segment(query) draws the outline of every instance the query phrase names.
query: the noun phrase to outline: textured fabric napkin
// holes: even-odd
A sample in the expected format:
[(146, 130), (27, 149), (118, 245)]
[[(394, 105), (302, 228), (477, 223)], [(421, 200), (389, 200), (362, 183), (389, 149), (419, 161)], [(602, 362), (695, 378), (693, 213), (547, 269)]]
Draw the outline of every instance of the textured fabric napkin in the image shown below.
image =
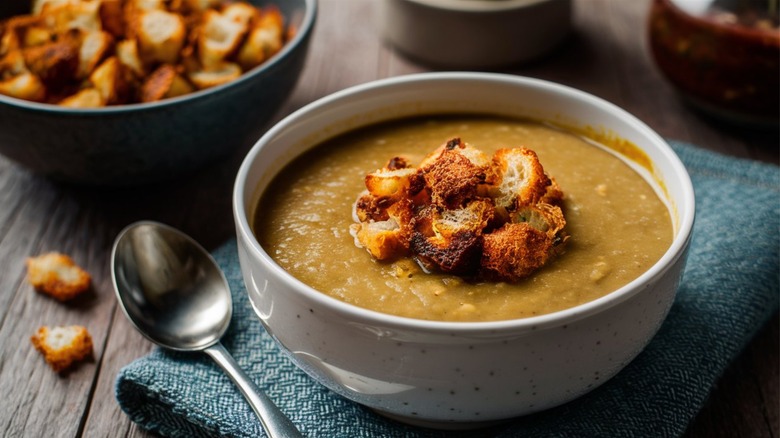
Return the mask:
[[(405, 426), (384, 418), (325, 389), (296, 368), (278, 349), (254, 315), (244, 291), (234, 241), (226, 244), (214, 253), (231, 284), (234, 300), (234, 319), (223, 343), (252, 378), (285, 411), (306, 437), (352, 437), (535, 436), (674, 436), (682, 434), (701, 407), (714, 383), (730, 362), (778, 308), (780, 260), (780, 167), (731, 158), (673, 141), (672, 145), (692, 175), (697, 201), (697, 215), (688, 262), (678, 296), (663, 326), (645, 350), (619, 374), (592, 392), (566, 405), (480, 431), (457, 434)], [(203, 436), (256, 437), (265, 436), (253, 412), (225, 374), (206, 355), (173, 353), (158, 349), (122, 369), (116, 380), (116, 397), (121, 407), (139, 426), (166, 436), (194, 437)]]

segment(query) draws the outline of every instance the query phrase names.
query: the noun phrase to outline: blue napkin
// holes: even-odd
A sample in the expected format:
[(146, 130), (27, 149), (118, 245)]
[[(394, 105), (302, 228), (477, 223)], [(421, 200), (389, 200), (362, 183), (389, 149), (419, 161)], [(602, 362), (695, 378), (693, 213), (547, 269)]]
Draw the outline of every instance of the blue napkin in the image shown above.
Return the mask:
[[(780, 167), (727, 157), (678, 142), (671, 143), (691, 174), (697, 198), (697, 215), (688, 262), (676, 300), (663, 326), (645, 350), (614, 378), (592, 392), (566, 405), (479, 431), (456, 434), (406, 426), (384, 418), (327, 390), (295, 367), (278, 349), (252, 311), (242, 282), (234, 240), (214, 252), (232, 288), (235, 315), (223, 343), (237, 361), (308, 437), (402, 437), (487, 436), (504, 437), (527, 436), (680, 436), (701, 407), (715, 382), (730, 362), (778, 309), (780, 260)], [(116, 398), (127, 415), (142, 428), (167, 436), (184, 437), (213, 436), (246, 437), (265, 436), (257, 418), (225, 374), (206, 355), (175, 353), (159, 349), (121, 369), (116, 381)]]

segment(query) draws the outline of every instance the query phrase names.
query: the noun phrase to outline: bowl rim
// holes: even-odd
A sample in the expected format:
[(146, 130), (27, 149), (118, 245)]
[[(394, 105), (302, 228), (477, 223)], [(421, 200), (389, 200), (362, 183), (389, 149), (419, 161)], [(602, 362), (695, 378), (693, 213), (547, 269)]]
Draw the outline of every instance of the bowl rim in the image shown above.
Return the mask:
[[(249, 244), (243, 246), (275, 275), (304, 297), (336, 313), (347, 315), (349, 320), (402, 329), (413, 329), (420, 332), (460, 334), (486, 334), (529, 331), (562, 326), (603, 311), (632, 297), (643, 290), (642, 286), (663, 273), (684, 256), (691, 237), (695, 213), (694, 189), (688, 173), (680, 159), (665, 140), (642, 121), (621, 108), (603, 99), (575, 88), (545, 80), (500, 73), (466, 72), (427, 72), (391, 77), (356, 85), (330, 94), (306, 105), (282, 119), (262, 136), (252, 147), (244, 158), (236, 177), (233, 194), (233, 212), (239, 240)], [(250, 169), (265, 145), (274, 139), (278, 133), (306, 118), (310, 112), (336, 105), (342, 100), (377, 90), (423, 83), (427, 81), (464, 81), (501, 83), (506, 86), (540, 88), (549, 93), (561, 93), (612, 113), (624, 120), (656, 146), (671, 168), (673, 174), (680, 176), (680, 204), (676, 206), (679, 215), (678, 230), (671, 243), (660, 259), (638, 277), (621, 287), (597, 299), (569, 308), (546, 314), (523, 318), (491, 321), (437, 321), (398, 316), (364, 308), (336, 299), (300, 281), (277, 264), (262, 247), (252, 232), (248, 219), (249, 212), (244, 201), (245, 191), (250, 190), (254, 197), (257, 188), (246, 186)]]
[(152, 102), (117, 105), (94, 108), (77, 108), (63, 107), (53, 104), (30, 101), (0, 94), (0, 104), (17, 107), (27, 110), (37, 111), (59, 115), (103, 115), (137, 111), (151, 111), (184, 104), (191, 101), (203, 99), (215, 93), (230, 89), (250, 80), (254, 77), (264, 73), (291, 56), (294, 51), (308, 39), (313, 30), (317, 14), (317, 0), (303, 0), (304, 12), (301, 23), (292, 39), (286, 43), (280, 51), (275, 54), (268, 60), (244, 73), (236, 79), (217, 86), (192, 92), (184, 95)]
[(399, 0), (435, 9), (456, 12), (472, 12), (476, 13), (495, 12), (495, 13), (506, 12), (536, 6), (540, 4), (565, 1), (571, 0)]

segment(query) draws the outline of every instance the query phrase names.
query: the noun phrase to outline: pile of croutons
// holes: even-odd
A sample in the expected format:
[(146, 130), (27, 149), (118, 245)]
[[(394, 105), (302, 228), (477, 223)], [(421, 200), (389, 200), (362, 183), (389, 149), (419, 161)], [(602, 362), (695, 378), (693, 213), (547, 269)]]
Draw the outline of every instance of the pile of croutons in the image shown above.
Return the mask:
[(12, 17), (0, 23), (0, 93), (22, 99), (71, 107), (92, 107), (156, 101), (219, 85), (233, 80), (266, 60), (281, 49), (287, 39), (283, 17), (278, 9), (272, 6), (261, 9), (243, 1), (207, 0), (35, 0), (31, 15)]
[(546, 174), (535, 152), (527, 148), (500, 149), (491, 157), (455, 137), (431, 153), (416, 167), (411, 166), (408, 159), (398, 157), (391, 159), (385, 167), (367, 175), (365, 179), (367, 190), (359, 196), (354, 206), (355, 223), (350, 228), (358, 245), (364, 247), (376, 260), (391, 261), (403, 257), (414, 257), (424, 269), (452, 274), (477, 280), (515, 282), (528, 276), (561, 252), (569, 236), (564, 230), (566, 222), (562, 209), (563, 193), (555, 181)]

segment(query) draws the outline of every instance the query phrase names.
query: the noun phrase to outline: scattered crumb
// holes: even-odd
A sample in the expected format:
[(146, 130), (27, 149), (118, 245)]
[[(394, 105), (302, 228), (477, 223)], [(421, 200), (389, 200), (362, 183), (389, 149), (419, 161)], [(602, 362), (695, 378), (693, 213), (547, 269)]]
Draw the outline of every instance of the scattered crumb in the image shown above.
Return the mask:
[(46, 361), (55, 371), (59, 372), (69, 368), (76, 362), (83, 360), (91, 356), (93, 352), (93, 345), (91, 336), (85, 327), (73, 325), (75, 326), (63, 326), (53, 327), (43, 326), (39, 328), (35, 335), (31, 336), (31, 342), (38, 351), (42, 353)]
[(67, 255), (55, 252), (52, 252), (35, 257), (27, 258), (28, 280), (35, 289), (60, 301), (70, 300), (83, 293), (89, 289), (91, 281), (90, 275), (80, 267)]

